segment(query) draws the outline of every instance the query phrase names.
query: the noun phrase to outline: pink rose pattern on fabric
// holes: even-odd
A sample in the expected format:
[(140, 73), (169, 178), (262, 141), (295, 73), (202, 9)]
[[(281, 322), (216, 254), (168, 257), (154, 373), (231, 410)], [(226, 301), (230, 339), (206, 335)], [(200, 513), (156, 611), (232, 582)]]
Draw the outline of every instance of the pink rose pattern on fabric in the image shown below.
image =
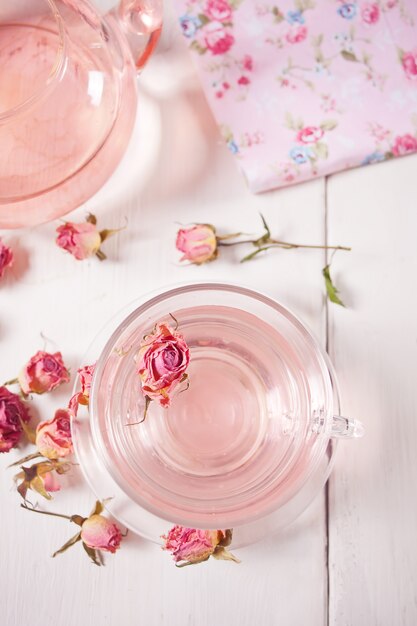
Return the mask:
[[(345, 169), (416, 152), (417, 128), (417, 3), (412, 0), (280, 0), (271, 4), (258, 0), (175, 0), (182, 30), (196, 59), (205, 91), (229, 150), (236, 155), (240, 167), (252, 191), (256, 192), (293, 183)], [(368, 129), (378, 124), (389, 131), (391, 143), (375, 150), (374, 138)]]

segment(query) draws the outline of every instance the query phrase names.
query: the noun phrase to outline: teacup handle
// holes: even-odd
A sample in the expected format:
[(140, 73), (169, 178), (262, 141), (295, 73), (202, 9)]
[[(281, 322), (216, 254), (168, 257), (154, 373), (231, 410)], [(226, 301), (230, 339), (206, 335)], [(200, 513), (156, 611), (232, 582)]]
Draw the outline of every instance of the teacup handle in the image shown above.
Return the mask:
[(359, 438), (363, 436), (365, 431), (363, 424), (358, 420), (337, 415), (338, 416), (333, 416), (333, 420), (331, 432), (331, 438)]

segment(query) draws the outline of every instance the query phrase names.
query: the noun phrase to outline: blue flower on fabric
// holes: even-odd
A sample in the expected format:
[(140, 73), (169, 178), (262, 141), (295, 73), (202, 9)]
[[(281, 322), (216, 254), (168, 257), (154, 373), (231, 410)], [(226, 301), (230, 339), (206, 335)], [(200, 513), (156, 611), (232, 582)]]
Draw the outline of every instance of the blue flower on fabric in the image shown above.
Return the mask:
[(304, 16), (303, 16), (302, 12), (298, 10), (299, 11), (288, 11), (287, 15), (286, 16), (287, 21), (292, 25), (297, 23), (300, 24), (304, 24), (305, 22)]
[(240, 151), (239, 150), (238, 146), (234, 140), (230, 140), (227, 142), (227, 146), (232, 153), (232, 154), (236, 154)]
[(357, 14), (357, 8), (356, 4), (352, 3), (345, 3), (340, 6), (337, 10), (338, 14), (342, 17), (350, 20), (354, 18)]
[(361, 165), (367, 165), (380, 162), (385, 160), (385, 154), (379, 151), (376, 151), (366, 156), (364, 160), (361, 163)]
[(289, 151), (289, 155), (292, 160), (297, 164), (303, 164), (307, 162), (312, 155), (311, 148), (304, 146), (295, 146)]
[(197, 30), (202, 24), (200, 19), (195, 16), (185, 15), (180, 17), (180, 23), (183, 34), (188, 38), (190, 38), (194, 36)]

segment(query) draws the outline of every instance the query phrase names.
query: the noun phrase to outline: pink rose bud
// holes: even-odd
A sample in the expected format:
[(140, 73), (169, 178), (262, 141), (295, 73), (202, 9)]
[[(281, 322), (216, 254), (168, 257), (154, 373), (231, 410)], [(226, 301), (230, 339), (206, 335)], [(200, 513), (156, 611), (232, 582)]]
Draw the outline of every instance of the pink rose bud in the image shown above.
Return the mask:
[(189, 349), (183, 335), (166, 324), (157, 324), (153, 332), (145, 337), (141, 345), (138, 357), (138, 371), (141, 381), (143, 394), (151, 400), (158, 400), (161, 406), (170, 406), (170, 395), (178, 384), (187, 378), (185, 373), (190, 359)]
[(38, 424), (36, 431), (36, 445), (41, 455), (52, 460), (68, 456), (73, 450), (70, 423), (70, 419), (73, 413), (68, 409), (58, 409), (53, 419), (48, 421), (43, 421)]
[(114, 553), (120, 546), (122, 535), (118, 526), (100, 514), (94, 514), (84, 521), (81, 528), (81, 540), (90, 548)]
[(181, 261), (187, 260), (194, 264), (198, 265), (215, 259), (217, 255), (217, 241), (215, 228), (208, 224), (197, 224), (191, 227), (179, 230), (177, 234), (176, 247), (183, 255)]
[(78, 369), (78, 374), (80, 379), (81, 387), (81, 392), (85, 397), (89, 398), (92, 382), (92, 380), (95, 368), (95, 364), (91, 365), (84, 366)]
[(79, 223), (67, 222), (57, 228), (58, 236), (56, 240), (57, 245), (71, 254), (78, 260), (83, 260), (97, 254), (98, 253), (102, 242), (102, 238), (95, 223), (87, 222)]
[(0, 238), (0, 278), (2, 277), (5, 271), (8, 267), (12, 266), (13, 262), (13, 253), (10, 247), (6, 246)]
[(45, 474), (43, 476), (44, 489), (48, 492), (55, 492), (60, 490), (61, 488), (60, 484), (55, 474), (55, 472), (51, 471), (53, 472), (48, 472)]
[(65, 366), (60, 352), (52, 354), (42, 351), (38, 351), (28, 362), (18, 377), (18, 381), (22, 390), (26, 394), (32, 393), (41, 394), (50, 391), (54, 389), (63, 383), (69, 382), (70, 378), (69, 373)]
[(169, 531), (168, 535), (160, 537), (164, 540), (163, 548), (171, 553), (176, 563), (182, 562), (182, 565), (195, 564), (207, 560), (211, 556), (218, 559), (231, 560), (238, 562), (240, 561), (225, 548), (230, 544), (232, 537), (232, 530), (203, 530), (185, 527), (176, 525)]
[(84, 366), (78, 369), (78, 374), (81, 386), (81, 391), (73, 395), (70, 399), (68, 407), (76, 416), (79, 404), (88, 405), (93, 376), (95, 368), (95, 364), (91, 365)]
[(31, 419), (27, 408), (19, 396), (11, 392), (5, 387), (0, 387), (0, 452), (8, 452), (17, 445), (21, 437), (23, 430), (22, 423), (26, 423)]

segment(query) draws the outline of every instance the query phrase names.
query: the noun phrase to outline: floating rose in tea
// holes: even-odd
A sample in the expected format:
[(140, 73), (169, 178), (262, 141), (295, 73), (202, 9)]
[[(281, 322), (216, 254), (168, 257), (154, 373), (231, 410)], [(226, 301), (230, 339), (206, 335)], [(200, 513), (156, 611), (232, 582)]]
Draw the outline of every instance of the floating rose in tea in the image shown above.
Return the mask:
[(175, 325), (175, 329), (165, 323), (157, 323), (151, 333), (144, 336), (141, 343), (137, 359), (138, 365), (137, 371), (141, 382), (141, 389), (146, 401), (144, 415), (145, 419), (150, 402), (155, 400), (163, 407), (170, 406), (175, 389), (182, 383), (188, 381), (188, 376), (186, 372), (190, 359), (189, 349), (184, 337), (178, 330), (178, 321), (171, 315)]

